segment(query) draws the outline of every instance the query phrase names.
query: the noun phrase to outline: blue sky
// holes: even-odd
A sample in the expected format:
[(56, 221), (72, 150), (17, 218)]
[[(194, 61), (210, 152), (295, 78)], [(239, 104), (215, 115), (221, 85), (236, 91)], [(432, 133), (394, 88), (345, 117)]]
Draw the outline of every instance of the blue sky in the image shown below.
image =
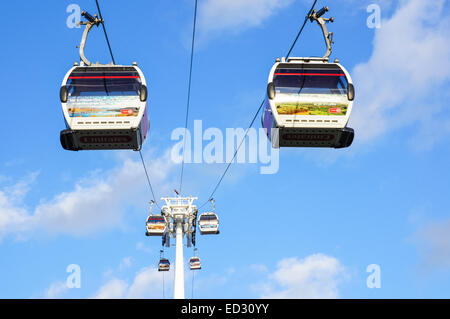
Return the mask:
[[(366, 1), (346, 0), (327, 2), (319, 0), (318, 6), (329, 5), (336, 22), (328, 26), (335, 36), (332, 58), (339, 58), (352, 75), (356, 89), (356, 99), (349, 125), (357, 131), (354, 144), (346, 150), (280, 149), (280, 169), (276, 175), (260, 175), (259, 164), (235, 164), (214, 197), (222, 228), (220, 236), (198, 237), (198, 249), (204, 268), (194, 276), (194, 298), (449, 298), (450, 290), (449, 146), (450, 117), (447, 113), (450, 87), (449, 0)], [(0, 31), (4, 45), (1, 51), (0, 96), (4, 116), (0, 131), (0, 298), (78, 298), (107, 297), (162, 298), (162, 275), (156, 271), (160, 245), (159, 239), (144, 237), (150, 195), (138, 154), (132, 151), (67, 152), (59, 145), (59, 132), (64, 126), (58, 94), (63, 76), (77, 59), (82, 30), (66, 26), (68, 4), (75, 3), (92, 14), (96, 12), (95, 1), (6, 2), (3, 11), (19, 13), (21, 18), (9, 21)], [(199, 15), (189, 128), (199, 119), (205, 128), (246, 128), (265, 94), (268, 73), (276, 57), (286, 54), (312, 1), (286, 0), (199, 0)], [(170, 195), (179, 184), (180, 166), (171, 160), (172, 130), (184, 126), (192, 20), (194, 0), (100, 1), (116, 62), (125, 65), (137, 60), (149, 83), (150, 135), (142, 149), (158, 197)], [(205, 202), (223, 170), (224, 164), (186, 164), (182, 194), (200, 197), (199, 204)], [(292, 56), (320, 56), (325, 49), (318, 26), (308, 24)], [(111, 61), (101, 29), (94, 29), (89, 36), (86, 52), (88, 59), (105, 63)], [(367, 6), (373, 3), (380, 5), (382, 22), (380, 29), (367, 28)], [(81, 288), (68, 289), (65, 284), (69, 264), (79, 264), (81, 271)], [(366, 267), (375, 263), (381, 268), (381, 288), (368, 289)], [(172, 295), (173, 272), (165, 275), (165, 297)], [(191, 297), (192, 274), (186, 271), (186, 297)], [(165, 253), (173, 260), (173, 248)], [(185, 249), (186, 260), (193, 252)]]

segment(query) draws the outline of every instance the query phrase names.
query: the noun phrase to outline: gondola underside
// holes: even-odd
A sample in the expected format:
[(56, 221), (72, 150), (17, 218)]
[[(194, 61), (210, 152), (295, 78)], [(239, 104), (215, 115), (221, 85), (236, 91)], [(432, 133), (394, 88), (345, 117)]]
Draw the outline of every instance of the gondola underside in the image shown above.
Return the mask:
[(281, 128), (272, 128), (272, 133), (271, 140), (273, 148), (288, 147), (310, 147), (343, 148), (348, 147), (352, 144), (354, 137), (354, 129), (346, 127), (342, 129), (336, 129), (332, 128), (328, 129), (324, 128), (301, 128), (283, 127)]
[(78, 130), (76, 131), (68, 129), (61, 131), (60, 136), (61, 145), (64, 149), (73, 151), (86, 150), (102, 150), (125, 149), (132, 149), (137, 151), (141, 149), (142, 141), (140, 131), (139, 129), (109, 130)]

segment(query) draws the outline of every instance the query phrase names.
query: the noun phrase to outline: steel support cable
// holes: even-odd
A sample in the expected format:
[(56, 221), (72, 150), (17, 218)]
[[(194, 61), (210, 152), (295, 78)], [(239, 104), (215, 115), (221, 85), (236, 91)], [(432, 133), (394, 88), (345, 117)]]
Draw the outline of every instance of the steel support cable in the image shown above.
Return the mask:
[(162, 272), (163, 278), (163, 299), (165, 299), (165, 287), (164, 276), (164, 272)]
[(264, 100), (263, 100), (260, 105), (251, 122), (245, 133), (245, 134), (235, 151), (233, 157), (229, 163), (228, 163), (226, 168), (215, 187), (208, 199), (204, 204), (199, 207), (200, 209), (204, 207), (213, 197), (215, 193), (219, 187), (221, 183), (237, 155), (241, 147), (247, 136), (250, 129), (253, 125), (264, 104)]
[(157, 207), (161, 209), (157, 202), (157, 197), (156, 197), (151, 183), (147, 169), (142, 155), (142, 152), (139, 150), (140, 157), (143, 165), (144, 169), (148, 184), (152, 194), (153, 198), (154, 201)]
[(182, 189), (184, 169), (186, 141), (186, 136), (188, 123), (190, 104), (191, 90), (192, 78), (193, 62), (194, 56), (195, 40), (196, 26), (197, 14), (197, 10), (198, 0), (195, 0), (194, 19), (193, 24), (193, 28), (191, 46), (190, 68), (189, 75), (188, 86), (187, 103), (186, 107), (185, 128), (184, 142), (183, 151), (183, 158), (181, 167), (180, 184), (179, 191), (181, 195)]
[(286, 56), (286, 60), (289, 57), (294, 47), (302, 32), (309, 18), (309, 17), (313, 11), (315, 6), (317, 2), (317, 0), (315, 0), (311, 8), (306, 16), (302, 26), (299, 31), (297, 35)]
[(100, 7), (98, 1), (99, 0), (96, 0), (96, 4), (99, 14), (99, 15), (101, 22), (105, 37), (109, 50), (112, 60), (113, 64), (116, 64), (115, 61), (112, 50), (110, 44), (106, 29), (102, 16)]
[[(200, 209), (204, 207), (213, 197), (213, 196), (217, 190), (229, 169), (235, 158), (243, 143), (247, 136), (250, 129), (253, 125), (256, 119), (264, 104), (264, 100), (263, 100), (251, 122), (251, 123), (246, 132), (240, 143), (235, 151), (234, 155), (232, 159), (228, 164), (224, 172), (220, 178), (213, 191), (206, 202), (198, 208), (200, 208)], [(311, 13), (312, 13), (317, 2), (317, 0), (315, 0), (311, 8), (306, 16), (302, 26), (299, 31), (286, 56), (286, 60), (289, 57), (303, 30)]]
[[(106, 29), (103, 20), (100, 7), (98, 0), (96, 0), (96, 4), (99, 14), (100, 19), (101, 19), (105, 37), (113, 63), (115, 65), (115, 61), (114, 57), (110, 44)], [(143, 157), (141, 151), (139, 150), (140, 157), (142, 162), (143, 166), (150, 189), (154, 200), (157, 207), (161, 209), (161, 208), (156, 201), (157, 201), (149, 176)]]
[(195, 271), (193, 271), (192, 274), (192, 288), (191, 295), (191, 299), (193, 299), (194, 293), (194, 283)]

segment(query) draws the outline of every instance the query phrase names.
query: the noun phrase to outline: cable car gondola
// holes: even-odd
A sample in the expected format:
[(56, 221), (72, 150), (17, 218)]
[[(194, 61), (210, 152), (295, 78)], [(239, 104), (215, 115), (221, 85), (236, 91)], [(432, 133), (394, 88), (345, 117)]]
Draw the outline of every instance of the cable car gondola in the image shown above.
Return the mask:
[(158, 271), (169, 271), (170, 269), (170, 263), (168, 259), (166, 258), (161, 258), (158, 264)]
[(93, 64), (84, 57), (84, 49), (87, 36), (93, 26), (102, 23), (102, 20), (83, 11), (83, 16), (90, 21), (81, 23), (86, 25), (80, 46), (80, 52), (81, 64), (75, 63), (65, 76), (60, 89), (60, 97), (66, 128), (60, 134), (61, 145), (64, 149), (73, 151), (84, 150), (103, 150), (126, 149), (140, 150), (149, 130), (149, 124), (147, 104), (147, 85), (144, 75), (135, 62), (130, 66), (110, 64), (106, 65), (97, 63)]
[(191, 257), (189, 260), (190, 270), (200, 270), (201, 268), (201, 261), (199, 257)]
[(320, 58), (316, 57), (277, 59), (270, 72), (268, 82), (265, 108), (262, 118), (262, 124), (274, 148), (285, 147), (326, 147), (343, 148), (351, 145), (354, 137), (354, 131), (346, 126), (351, 113), (355, 94), (352, 80), (347, 70), (336, 59), (333, 64), (328, 61), (331, 53), (332, 33), (328, 33), (325, 23), (334, 20), (320, 17), (329, 9), (326, 7), (318, 11), (314, 11), (309, 17), (311, 21), (316, 21), (321, 26), (327, 46), (327, 51), (324, 57)]
[(198, 256), (198, 250), (196, 247), (194, 250), (194, 256), (189, 259), (189, 262), (190, 270), (200, 270), (201, 268), (201, 261), (199, 257)]
[(146, 223), (146, 227), (147, 231), (146, 232), (146, 236), (164, 236), (166, 232), (167, 225), (166, 220), (163, 216), (159, 215), (150, 215), (147, 219)]
[(198, 225), (200, 230), (201, 235), (214, 234), (219, 234), (219, 221), (218, 217), (215, 213), (211, 212), (206, 212), (208, 213), (202, 213), (199, 217)]

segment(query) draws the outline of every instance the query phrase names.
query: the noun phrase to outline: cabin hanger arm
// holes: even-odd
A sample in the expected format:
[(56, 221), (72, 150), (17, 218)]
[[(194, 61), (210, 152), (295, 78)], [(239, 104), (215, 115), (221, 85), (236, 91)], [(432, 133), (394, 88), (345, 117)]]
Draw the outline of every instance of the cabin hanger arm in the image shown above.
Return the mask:
[(80, 58), (84, 64), (84, 65), (89, 66), (93, 64), (85, 57), (84, 52), (84, 51), (86, 44), (87, 37), (89, 33), (93, 26), (98, 26), (101, 22), (102, 24), (103, 20), (99, 19), (96, 14), (93, 16), (88, 13), (89, 12), (83, 11), (82, 14), (88, 21), (82, 21), (78, 24), (85, 25), (86, 25), (79, 48), (79, 52)]
[(334, 22), (334, 18), (333, 17), (329, 18), (322, 18), (322, 14), (323, 16), (328, 10), (329, 12), (329, 8), (326, 6), (319, 10), (314, 10), (309, 16), (309, 18), (311, 22), (316, 21), (321, 28), (322, 30), (327, 49), (327, 50), (323, 58), (324, 59), (328, 60), (330, 55), (331, 55), (332, 50), (333, 38), (333, 33), (328, 31), (327, 26), (326, 28), (326, 23), (330, 22)]

